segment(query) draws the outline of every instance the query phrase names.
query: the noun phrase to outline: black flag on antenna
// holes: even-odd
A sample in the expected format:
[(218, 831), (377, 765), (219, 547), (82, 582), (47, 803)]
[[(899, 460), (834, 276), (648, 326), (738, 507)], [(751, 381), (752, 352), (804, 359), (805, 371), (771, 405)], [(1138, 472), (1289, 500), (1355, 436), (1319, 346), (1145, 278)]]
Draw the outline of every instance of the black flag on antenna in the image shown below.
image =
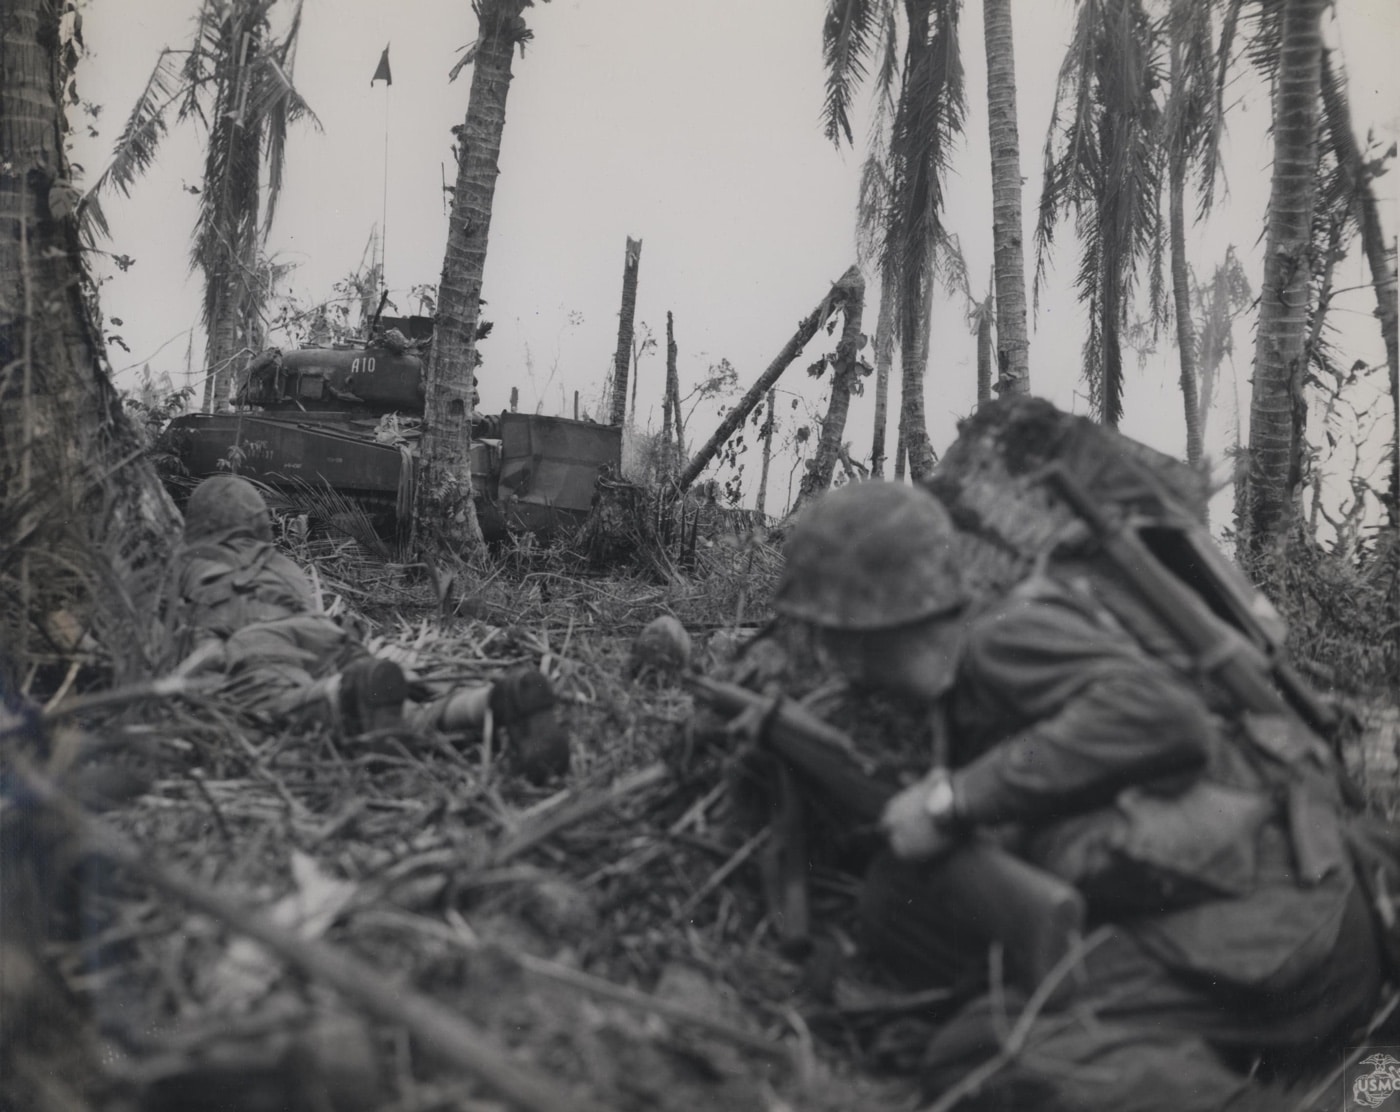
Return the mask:
[(375, 72), (371, 80), (371, 87), (376, 82), (383, 79), (388, 85), (392, 85), (392, 79), (389, 58), (389, 46), (386, 44)]

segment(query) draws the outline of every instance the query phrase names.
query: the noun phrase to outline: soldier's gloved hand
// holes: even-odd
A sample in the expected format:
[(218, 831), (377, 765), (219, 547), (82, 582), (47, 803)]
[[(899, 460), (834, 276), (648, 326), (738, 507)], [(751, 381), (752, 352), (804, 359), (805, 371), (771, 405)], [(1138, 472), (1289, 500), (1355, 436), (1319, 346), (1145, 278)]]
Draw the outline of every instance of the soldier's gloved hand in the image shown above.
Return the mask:
[(932, 859), (950, 851), (959, 840), (960, 833), (955, 824), (942, 818), (938, 807), (930, 808), (930, 801), (949, 789), (947, 770), (937, 769), (918, 782), (902, 790), (888, 802), (880, 821), (894, 854), (901, 859), (919, 861)]

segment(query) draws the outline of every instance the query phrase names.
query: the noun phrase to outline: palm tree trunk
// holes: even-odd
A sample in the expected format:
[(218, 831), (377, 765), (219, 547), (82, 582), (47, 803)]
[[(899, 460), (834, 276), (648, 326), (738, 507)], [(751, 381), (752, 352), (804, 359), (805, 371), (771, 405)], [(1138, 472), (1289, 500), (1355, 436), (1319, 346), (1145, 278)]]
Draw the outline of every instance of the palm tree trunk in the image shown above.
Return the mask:
[(1180, 364), (1180, 381), (1186, 425), (1186, 460), (1194, 466), (1200, 463), (1203, 451), (1203, 434), (1199, 399), (1196, 339), (1191, 309), (1188, 268), (1186, 259), (1184, 203), (1186, 159), (1173, 151), (1169, 171), (1169, 218), (1170, 256), (1177, 338)]
[(901, 408), (897, 424), (896, 453), (893, 475), (895, 481), (900, 481), (904, 479), (908, 460), (908, 450), (903, 409)]
[(773, 437), (776, 421), (776, 389), (769, 389), (766, 401), (767, 410), (762, 430), (763, 446), (761, 466), (760, 482), (756, 498), (755, 509), (762, 522), (766, 509), (766, 498), (771, 462)]
[(432, 521), (449, 541), (474, 551), (481, 543), (474, 502), (470, 466), (470, 435), (476, 335), (480, 314), (480, 298), (514, 50), (524, 30), (521, 14), (526, 0), (480, 0), (479, 33), (467, 111), (460, 141), (461, 150), (438, 297), (438, 309), (427, 375), (417, 521)]
[(663, 422), (661, 438), (661, 468), (663, 475), (670, 475), (675, 459), (673, 444), (673, 414), (672, 401), (673, 381), (676, 375), (677, 346), (674, 337), (673, 317), (672, 312), (667, 310), (667, 351), (666, 374), (663, 396)]
[(240, 348), (238, 337), (237, 300), (234, 290), (234, 280), (226, 275), (219, 282), (220, 287), (215, 305), (215, 315), (210, 324), (208, 347), (206, 354), (205, 412), (224, 412), (228, 410), (229, 388)]
[(1301, 451), (1306, 412), (1304, 384), (1310, 277), (1309, 251), (1313, 208), (1320, 92), (1321, 17), (1328, 0), (1287, 0), (1284, 10), (1279, 72), (1274, 103), (1275, 150), (1256, 347), (1250, 422), (1246, 541), (1252, 554), (1261, 555), (1275, 551), (1285, 544), (1293, 516), (1294, 496), (1301, 479)]
[(884, 472), (888, 408), (889, 379), (894, 347), (894, 305), (896, 294), (894, 282), (887, 273), (882, 273), (879, 308), (875, 340), (875, 363), (876, 387), (874, 424), (871, 453), (871, 472), (873, 478), (883, 478)]
[(905, 280), (917, 285), (917, 289), (908, 291), (903, 313), (904, 318), (901, 339), (902, 370), (901, 395), (902, 432), (910, 477), (916, 482), (921, 482), (931, 473), (936, 460), (928, 434), (924, 400), (933, 282), (930, 264), (922, 274), (915, 274)]
[(1393, 423), (1387, 508), (1391, 526), (1400, 524), (1400, 329), (1397, 325), (1397, 271), (1390, 264), (1371, 175), (1357, 145), (1348, 101), (1331, 72), (1330, 51), (1324, 50), (1321, 59), (1323, 100), (1331, 143), (1339, 164), (1352, 178), (1357, 198), (1362, 245), (1370, 269), (1377, 302), (1376, 314), (1379, 319), (1387, 356)]
[(976, 322), (977, 366), (977, 398), (979, 407), (992, 399), (991, 363), (993, 309), (992, 300), (995, 295), (990, 292), (987, 299), (979, 309)]
[(863, 296), (863, 282), (857, 267), (851, 266), (835, 284), (823, 300), (799, 325), (794, 335), (740, 401), (729, 410), (712, 436), (687, 464), (678, 483), (682, 490), (688, 489), (722, 446), (747, 418), (758, 403), (830, 316), (845, 304), (852, 287), (858, 285)]
[(801, 481), (797, 502), (799, 507), (806, 501), (830, 487), (847, 419), (852, 388), (859, 372), (859, 353), (863, 340), (861, 332), (865, 286), (859, 271), (854, 270), (854, 280), (848, 284), (843, 305), (844, 324), (833, 367), (830, 399), (814, 455)]
[(627, 409), (628, 361), (631, 354), (635, 313), (638, 273), (642, 241), (627, 236), (618, 338), (614, 366), (611, 424), (620, 426), (625, 423)]
[(1010, 0), (984, 0), (984, 35), (987, 60), (989, 123), (993, 196), (993, 229), (998, 350), (999, 390), (1001, 397), (1029, 392), (1028, 339), (1023, 250), (1023, 232), (1014, 57)]
[(684, 468), (686, 458), (680, 404), (680, 394), (677, 359), (678, 349), (674, 339), (672, 315), (668, 310), (667, 321), (667, 364), (666, 395), (663, 407), (667, 412), (667, 420), (673, 430), (674, 447), (667, 461), (666, 474), (671, 475)]
[(37, 663), (31, 652), (41, 642), (52, 652), (50, 640), (32, 636), (54, 612), (65, 611), (109, 650), (117, 677), (151, 666), (133, 633), (146, 632), (157, 607), (155, 575), (133, 573), (162, 566), (179, 531), (179, 517), (142, 451), (107, 375), (100, 330), (91, 316), (64, 141), (65, 45), (60, 29), (61, 6), (48, 0), (13, 0), (0, 15), (0, 292), (0, 684), (14, 690), (6, 666)]

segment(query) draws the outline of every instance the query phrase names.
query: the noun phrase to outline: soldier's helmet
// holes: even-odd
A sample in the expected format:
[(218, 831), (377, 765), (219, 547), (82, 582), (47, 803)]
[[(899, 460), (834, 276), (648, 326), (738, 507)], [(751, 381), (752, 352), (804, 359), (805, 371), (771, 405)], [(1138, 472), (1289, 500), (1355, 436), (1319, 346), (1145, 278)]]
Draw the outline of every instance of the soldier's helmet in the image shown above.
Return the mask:
[(827, 493), (801, 513), (784, 547), (785, 565), (774, 603), (780, 613), (832, 631), (875, 631), (909, 624), (959, 609), (969, 599), (956, 552), (954, 527), (943, 505), (924, 488), (879, 480), (849, 484)]
[(192, 541), (244, 532), (264, 541), (272, 540), (272, 522), (270, 512), (259, 490), (243, 477), (228, 475), (218, 475), (204, 479), (190, 496), (185, 513), (185, 541)]

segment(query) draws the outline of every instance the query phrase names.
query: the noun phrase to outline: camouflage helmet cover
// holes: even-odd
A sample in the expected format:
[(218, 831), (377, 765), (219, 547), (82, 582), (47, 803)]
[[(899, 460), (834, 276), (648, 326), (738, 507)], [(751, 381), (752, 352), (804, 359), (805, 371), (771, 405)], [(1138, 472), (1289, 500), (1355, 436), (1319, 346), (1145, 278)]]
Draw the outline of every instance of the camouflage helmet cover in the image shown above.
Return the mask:
[(878, 480), (849, 484), (824, 495), (801, 514), (784, 547), (785, 565), (774, 603), (778, 612), (831, 630), (872, 631), (905, 625), (957, 609), (968, 599), (954, 548), (955, 529), (943, 505), (924, 488)]
[(253, 484), (239, 476), (221, 475), (207, 478), (199, 484), (189, 498), (185, 514), (185, 540), (191, 541), (237, 532), (246, 532), (261, 540), (272, 540), (271, 514), (261, 494)]

